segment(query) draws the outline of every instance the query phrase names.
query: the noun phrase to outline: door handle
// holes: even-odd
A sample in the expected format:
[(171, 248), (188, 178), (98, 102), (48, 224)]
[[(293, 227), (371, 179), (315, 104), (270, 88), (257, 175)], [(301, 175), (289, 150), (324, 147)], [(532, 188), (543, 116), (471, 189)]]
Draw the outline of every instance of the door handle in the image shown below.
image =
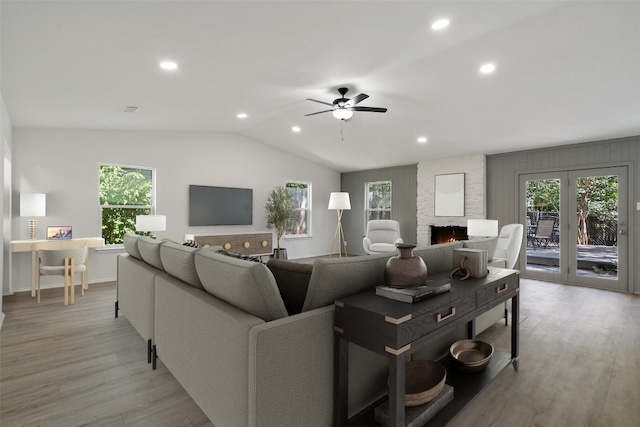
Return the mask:
[(625, 230), (620, 230), (619, 233), (620, 235), (624, 235), (625, 234)]

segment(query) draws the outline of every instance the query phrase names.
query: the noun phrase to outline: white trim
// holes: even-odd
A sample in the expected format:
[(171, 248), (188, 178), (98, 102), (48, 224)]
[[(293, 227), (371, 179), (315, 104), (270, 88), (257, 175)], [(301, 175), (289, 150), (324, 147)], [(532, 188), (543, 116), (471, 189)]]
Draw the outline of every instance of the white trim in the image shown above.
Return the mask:
[(2, 328), (3, 323), (5, 316), (6, 315), (2, 312), (0, 312), (0, 331)]

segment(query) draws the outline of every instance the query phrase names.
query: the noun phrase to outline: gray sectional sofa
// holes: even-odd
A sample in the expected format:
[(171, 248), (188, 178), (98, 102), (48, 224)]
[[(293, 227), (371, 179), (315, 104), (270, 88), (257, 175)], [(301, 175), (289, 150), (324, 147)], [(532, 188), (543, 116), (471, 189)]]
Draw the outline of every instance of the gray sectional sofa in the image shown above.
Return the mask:
[[(157, 356), (217, 427), (256, 426), (330, 426), (332, 422), (333, 372), (333, 300), (372, 289), (381, 282), (388, 254), (343, 258), (318, 258), (312, 266), (272, 260), (265, 264), (227, 256), (212, 248), (197, 249), (170, 242), (127, 234), (124, 239), (127, 253), (118, 256), (118, 266), (116, 314), (122, 313), (148, 343), (150, 361)], [(388, 363), (384, 357), (350, 344), (349, 359), (349, 413), (352, 417), (385, 395)], [(453, 250), (463, 246), (462, 241), (414, 249), (414, 254), (422, 256), (431, 273), (452, 270)], [(440, 348), (426, 349), (436, 357), (447, 349), (448, 341)]]

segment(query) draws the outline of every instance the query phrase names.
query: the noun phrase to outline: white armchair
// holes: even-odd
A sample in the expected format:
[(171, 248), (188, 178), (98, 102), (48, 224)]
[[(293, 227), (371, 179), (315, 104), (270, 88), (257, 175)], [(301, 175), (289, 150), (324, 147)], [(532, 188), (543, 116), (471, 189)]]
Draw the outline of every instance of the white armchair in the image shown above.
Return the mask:
[(366, 235), (363, 240), (363, 245), (364, 249), (367, 254), (372, 254), (394, 252), (397, 250), (395, 246), (396, 243), (403, 243), (403, 240), (400, 235), (400, 227), (398, 221), (392, 220), (372, 220), (367, 223), (367, 228)]
[[(501, 228), (494, 253), (493, 259), (487, 265), (492, 266), (512, 269), (516, 265), (521, 248), (524, 228), (522, 224), (506, 224)], [(494, 324), (502, 318), (505, 318), (505, 325), (507, 325), (507, 320), (508, 313), (506, 304), (499, 305), (477, 317), (475, 324), (475, 333), (480, 333)], [(518, 321), (518, 319), (514, 319), (511, 321)]]
[(498, 239), (493, 259), (489, 265), (492, 265), (511, 269), (516, 265), (521, 248), (523, 236), (524, 228), (522, 224), (507, 224), (502, 227)]

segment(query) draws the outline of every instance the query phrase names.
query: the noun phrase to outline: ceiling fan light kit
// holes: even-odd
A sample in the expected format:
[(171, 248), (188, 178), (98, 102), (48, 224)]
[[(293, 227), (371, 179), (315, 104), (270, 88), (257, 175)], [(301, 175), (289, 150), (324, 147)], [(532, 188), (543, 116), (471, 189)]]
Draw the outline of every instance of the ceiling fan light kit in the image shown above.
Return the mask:
[(349, 119), (353, 116), (353, 112), (347, 109), (342, 108), (338, 108), (338, 109), (333, 110), (333, 116), (338, 119), (345, 120)]
[(327, 112), (331, 112), (336, 119), (347, 120), (353, 116), (353, 111), (374, 112), (384, 113), (388, 110), (384, 108), (355, 106), (359, 103), (369, 97), (367, 94), (362, 93), (350, 99), (345, 97), (346, 93), (348, 92), (348, 88), (338, 88), (341, 98), (336, 99), (331, 103), (308, 98), (307, 100), (333, 107), (330, 109), (304, 115), (309, 116)]

